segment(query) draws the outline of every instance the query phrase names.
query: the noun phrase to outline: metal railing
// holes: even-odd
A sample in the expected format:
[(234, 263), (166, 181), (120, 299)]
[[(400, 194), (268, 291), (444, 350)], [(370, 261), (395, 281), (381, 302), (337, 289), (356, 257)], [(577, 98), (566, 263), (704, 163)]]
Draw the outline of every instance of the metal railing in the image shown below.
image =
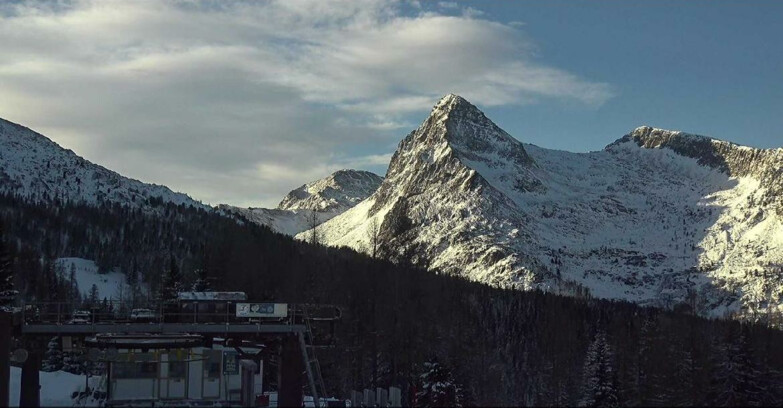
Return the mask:
[(274, 318), (258, 318), (236, 317), (236, 301), (171, 301), (140, 305), (134, 308), (126, 301), (108, 300), (86, 305), (81, 302), (22, 302), (22, 324), (91, 324), (144, 323), (156, 324), (169, 323), (220, 324), (256, 324), (263, 323), (286, 324), (302, 324), (306, 322), (332, 322), (341, 319), (341, 310), (334, 305), (312, 304), (288, 304), (288, 312), (286, 317)]

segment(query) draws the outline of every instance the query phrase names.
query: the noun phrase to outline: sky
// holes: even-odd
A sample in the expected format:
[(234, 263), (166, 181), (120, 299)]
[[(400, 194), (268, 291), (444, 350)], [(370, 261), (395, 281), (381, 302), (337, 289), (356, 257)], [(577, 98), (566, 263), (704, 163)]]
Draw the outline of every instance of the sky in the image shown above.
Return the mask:
[(434, 104), (445, 94), (457, 93), (478, 106), (497, 124), (519, 140), (548, 148), (582, 152), (600, 149), (638, 126), (647, 125), (705, 135), (755, 147), (783, 147), (783, 9), (783, 2), (707, 1), (495, 1), (455, 2), (411, 0), (147, 1), (77, 1), (0, 2), (0, 117), (30, 127), (89, 160), (135, 179), (168, 186), (209, 204), (226, 203), (241, 206), (274, 207), (288, 191), (342, 168), (366, 169), (383, 175), (398, 142), (426, 118)]

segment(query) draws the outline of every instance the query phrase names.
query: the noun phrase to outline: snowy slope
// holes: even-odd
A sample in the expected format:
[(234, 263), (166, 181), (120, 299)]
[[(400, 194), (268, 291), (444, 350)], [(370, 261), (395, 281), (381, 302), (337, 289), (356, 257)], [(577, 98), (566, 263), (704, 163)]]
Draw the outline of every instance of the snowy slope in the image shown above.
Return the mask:
[[(94, 205), (106, 202), (150, 210), (149, 200), (189, 205), (205, 209), (211, 208), (181, 193), (176, 193), (164, 186), (144, 183), (124, 177), (99, 165), (94, 164), (63, 148), (44, 136), (20, 125), (0, 119), (0, 191), (33, 200), (45, 202), (57, 199)], [(354, 170), (340, 170), (329, 176), (304, 185), (290, 192), (276, 209), (244, 208), (222, 205), (218, 207), (220, 213), (226, 215), (238, 214), (255, 223), (266, 225), (280, 232), (292, 235), (307, 229), (314, 211), (319, 223), (345, 211), (372, 194), (380, 184), (382, 178), (370, 172)]]
[(0, 119), (0, 191), (36, 200), (45, 201), (57, 198), (74, 202), (81, 202), (94, 205), (103, 201), (124, 204), (134, 207), (145, 208), (147, 200), (153, 198), (176, 204), (184, 204), (204, 208), (208, 208), (184, 194), (174, 192), (164, 186), (144, 183), (124, 177), (112, 171), (83, 159), (70, 150), (64, 149), (46, 137), (20, 125)]
[[(48, 372), (39, 372), (40, 392), (40, 403), (42, 407), (59, 407), (82, 406), (96, 407), (100, 405), (100, 401), (87, 397), (80, 401), (75, 400), (71, 398), (72, 393), (76, 391), (81, 392), (85, 389), (85, 376), (81, 375), (77, 375), (62, 371)], [(21, 384), (21, 368), (17, 367), (11, 367), (9, 402), (9, 406), (14, 407), (18, 407), (19, 403)], [(100, 383), (100, 377), (91, 377), (89, 380), (91, 388), (96, 388)]]
[(322, 212), (341, 213), (349, 209), (375, 192), (383, 179), (376, 174), (366, 171), (344, 169), (336, 172), (324, 178), (306, 184), (290, 192), (280, 203), (277, 208), (281, 210), (312, 210)]
[(308, 229), (312, 224), (319, 224), (351, 208), (374, 193), (383, 180), (380, 176), (370, 172), (357, 170), (340, 170), (324, 178), (306, 184), (288, 193), (275, 209), (255, 208), (241, 208), (223, 205), (218, 208), (230, 214), (238, 214), (254, 223), (268, 226), (274, 230), (289, 235), (294, 235)]
[(59, 258), (55, 260), (56, 270), (66, 279), (70, 279), (70, 275), (72, 270), (81, 295), (88, 295), (93, 285), (97, 286), (99, 298), (118, 299), (123, 291), (127, 292), (125, 274), (114, 270), (104, 274), (98, 274), (99, 267), (91, 260), (76, 258)]
[(600, 151), (583, 154), (549, 150), (517, 142), (461, 97), (448, 94), (435, 107), (424, 123), (401, 142), (379, 190), (363, 202), (318, 227), (323, 242), (366, 250), (372, 234), (380, 238), (385, 255), (393, 259), (405, 258), (431, 268), (506, 287), (535, 288), (573, 294), (585, 288), (594, 296), (661, 306), (686, 304), (703, 314), (716, 315), (739, 311), (746, 314), (778, 308), (783, 298), (783, 209), (781, 205), (783, 149), (754, 149), (694, 135), (641, 127)]

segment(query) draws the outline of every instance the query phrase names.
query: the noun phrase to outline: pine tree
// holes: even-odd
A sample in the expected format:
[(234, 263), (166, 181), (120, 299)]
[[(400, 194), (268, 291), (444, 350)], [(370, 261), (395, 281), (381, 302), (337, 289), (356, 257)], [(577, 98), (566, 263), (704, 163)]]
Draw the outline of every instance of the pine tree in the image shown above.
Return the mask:
[(424, 363), (424, 373), (420, 376), (421, 386), (420, 390), (416, 395), (418, 406), (425, 407), (457, 407), (461, 406), (461, 390), (454, 382), (451, 371), (441, 365), (434, 358), (428, 362)]
[(55, 270), (55, 264), (52, 260), (47, 258), (44, 261), (43, 269), (41, 271), (43, 277), (39, 280), (39, 284), (34, 288), (38, 299), (46, 301), (56, 301), (58, 281)]
[(59, 338), (54, 336), (48, 343), (47, 348), (45, 355), (45, 359), (42, 365), (42, 371), (46, 371), (49, 372), (61, 370), (63, 367), (63, 354), (60, 349)]
[(636, 365), (637, 370), (636, 375), (636, 384), (638, 395), (638, 402), (640, 406), (661, 405), (667, 405), (664, 401), (668, 398), (667, 391), (661, 384), (663, 377), (661, 373), (663, 368), (659, 361), (665, 358), (663, 346), (667, 343), (662, 337), (658, 324), (658, 319), (656, 314), (645, 318), (640, 331)]
[(603, 331), (599, 331), (596, 335), (588, 350), (583, 369), (583, 383), (582, 398), (579, 405), (587, 407), (614, 407), (619, 406), (617, 391), (617, 383), (612, 351), (606, 339), (606, 335)]
[(678, 406), (696, 406), (694, 377), (696, 374), (696, 367), (694, 359), (690, 350), (681, 349), (674, 351), (673, 355), (676, 356), (674, 377), (673, 379), (676, 385), (673, 390), (669, 398), (669, 405)]
[(320, 242), (320, 232), (318, 229), (320, 222), (318, 214), (315, 210), (311, 210), (307, 217), (307, 222), (309, 230), (309, 242), (314, 245), (318, 245)]
[(14, 289), (14, 277), (12, 259), (8, 245), (6, 242), (5, 230), (1, 219), (0, 221), (0, 306), (8, 306), (12, 304), (17, 293)]
[(69, 278), (67, 283), (67, 287), (69, 288), (66, 301), (70, 303), (79, 301), (81, 296), (79, 289), (78, 284), (76, 277), (76, 271), (75, 264), (72, 263), (70, 267)]
[(712, 381), (711, 403), (716, 406), (737, 406), (760, 405), (764, 396), (764, 391), (762, 387), (759, 369), (753, 359), (753, 355), (745, 328), (738, 330), (733, 330), (716, 355), (717, 360)]
[(110, 310), (110, 304), (107, 297), (104, 297), (100, 305), (100, 313), (105, 316), (109, 316)]
[(90, 289), (88, 297), (88, 302), (87, 302), (91, 308), (95, 308), (99, 306), (99, 292), (98, 288), (96, 284), (93, 284)]
[(208, 273), (206, 267), (195, 269), (194, 273), (196, 278), (192, 286), (192, 291), (199, 292), (208, 291), (212, 288), (208, 280)]
[(70, 373), (79, 375), (85, 373), (86, 369), (87, 361), (86, 357), (83, 352), (78, 351), (76, 349), (69, 351), (62, 353), (62, 370)]
[(182, 280), (182, 275), (178, 266), (175, 258), (171, 255), (169, 269), (163, 274), (163, 278), (158, 291), (158, 299), (163, 302), (171, 301), (176, 299), (179, 292), (183, 291), (184, 287)]

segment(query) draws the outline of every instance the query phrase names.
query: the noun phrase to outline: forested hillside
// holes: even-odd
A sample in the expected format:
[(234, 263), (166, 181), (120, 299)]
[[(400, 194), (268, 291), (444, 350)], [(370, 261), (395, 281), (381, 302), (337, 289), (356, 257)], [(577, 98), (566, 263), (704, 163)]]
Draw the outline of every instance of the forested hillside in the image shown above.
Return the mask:
[(27, 202), (8, 195), (0, 197), (0, 212), (16, 275), (16, 286), (27, 299), (53, 300), (67, 296), (51, 269), (52, 259), (67, 256), (93, 259), (104, 269), (119, 268), (145, 282), (156, 292), (164, 272), (174, 267), (182, 272), (186, 284), (196, 281), (195, 270), (219, 289), (246, 291), (251, 299), (296, 302), (338, 303), (345, 313), (337, 328), (336, 348), (319, 352), (327, 386), (334, 395), (347, 397), (349, 390), (377, 386), (401, 385), (410, 397), (416, 387), (418, 405), (696, 405), (777, 404), (781, 403), (782, 333), (761, 326), (714, 320), (638, 307), (632, 304), (501, 289), (421, 269), (404, 261), (397, 265), (343, 248), (330, 248), (299, 241), (254, 224), (238, 223), (215, 212), (151, 200), (161, 210), (147, 213), (114, 205), (95, 207), (56, 202), (45, 205)]

